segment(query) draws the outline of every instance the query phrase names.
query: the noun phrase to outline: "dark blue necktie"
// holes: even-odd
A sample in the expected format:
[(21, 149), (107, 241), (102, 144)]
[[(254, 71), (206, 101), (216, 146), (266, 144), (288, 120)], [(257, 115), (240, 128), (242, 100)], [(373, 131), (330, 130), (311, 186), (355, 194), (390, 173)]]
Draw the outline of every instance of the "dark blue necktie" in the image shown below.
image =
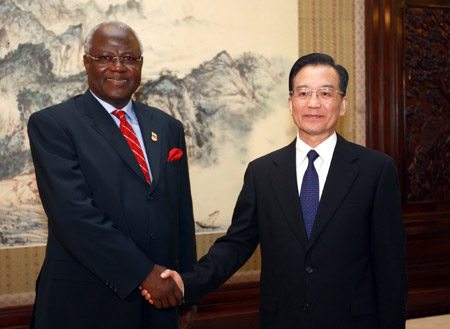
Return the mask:
[(318, 175), (316, 170), (314, 164), (315, 159), (319, 156), (317, 152), (313, 150), (310, 150), (307, 155), (309, 162), (303, 178), (300, 195), (300, 199), (306, 231), (308, 239), (309, 239), (312, 229), (316, 215), (319, 202), (319, 184)]

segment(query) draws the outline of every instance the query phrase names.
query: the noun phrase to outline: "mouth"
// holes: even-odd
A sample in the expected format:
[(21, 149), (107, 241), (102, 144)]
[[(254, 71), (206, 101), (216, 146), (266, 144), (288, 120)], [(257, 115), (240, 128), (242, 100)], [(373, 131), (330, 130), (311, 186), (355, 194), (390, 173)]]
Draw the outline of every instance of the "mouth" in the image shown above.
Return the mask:
[(106, 81), (110, 81), (116, 83), (116, 82), (119, 83), (127, 82), (128, 81), (127, 79), (111, 78), (106, 78)]
[(303, 116), (306, 117), (308, 119), (312, 119), (314, 120), (322, 118), (322, 116), (317, 114), (308, 114)]

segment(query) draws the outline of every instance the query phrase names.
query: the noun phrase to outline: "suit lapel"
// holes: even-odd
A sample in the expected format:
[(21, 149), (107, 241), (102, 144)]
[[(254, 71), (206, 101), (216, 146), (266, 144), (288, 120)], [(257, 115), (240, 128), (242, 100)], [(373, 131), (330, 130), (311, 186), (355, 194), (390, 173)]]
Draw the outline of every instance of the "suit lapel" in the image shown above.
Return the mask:
[(94, 98), (89, 90), (82, 97), (82, 103), (81, 110), (92, 120), (91, 125), (112, 147), (134, 172), (142, 178), (146, 183), (146, 180), (138, 163), (127, 142), (118, 128), (114, 121), (98, 101)]
[(150, 170), (152, 174), (152, 179), (151, 190), (153, 190), (156, 186), (160, 177), (162, 141), (163, 136), (157, 123), (153, 118), (152, 111), (140, 104), (133, 102), (133, 106), (140, 126), (145, 149), (150, 166)]
[(307, 239), (306, 236), (306, 232), (303, 223), (298, 192), (296, 173), (296, 140), (295, 140), (286, 147), (280, 155), (279, 158), (274, 160), (274, 170), (272, 171), (271, 180), (273, 190), (283, 212), (285, 217), (302, 244), (306, 248)]
[(342, 202), (358, 174), (357, 155), (352, 149), (348, 142), (338, 135), (338, 138), (336, 146), (332, 159), (317, 213), (309, 242), (309, 246), (311, 246), (322, 232), (333, 215)]

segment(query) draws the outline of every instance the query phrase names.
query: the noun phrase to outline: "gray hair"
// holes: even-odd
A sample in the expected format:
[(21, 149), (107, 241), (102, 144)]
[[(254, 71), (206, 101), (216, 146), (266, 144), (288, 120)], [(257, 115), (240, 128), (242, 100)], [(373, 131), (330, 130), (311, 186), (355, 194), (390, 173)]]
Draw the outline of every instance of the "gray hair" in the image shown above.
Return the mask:
[(87, 35), (84, 44), (84, 51), (86, 55), (89, 54), (90, 50), (92, 46), (92, 41), (94, 33), (98, 30), (106, 26), (128, 30), (134, 35), (138, 42), (140, 51), (142, 56), (143, 50), (143, 48), (142, 43), (137, 34), (130, 26), (124, 23), (117, 21), (112, 21), (108, 22), (104, 22), (99, 24), (90, 30), (90, 31)]

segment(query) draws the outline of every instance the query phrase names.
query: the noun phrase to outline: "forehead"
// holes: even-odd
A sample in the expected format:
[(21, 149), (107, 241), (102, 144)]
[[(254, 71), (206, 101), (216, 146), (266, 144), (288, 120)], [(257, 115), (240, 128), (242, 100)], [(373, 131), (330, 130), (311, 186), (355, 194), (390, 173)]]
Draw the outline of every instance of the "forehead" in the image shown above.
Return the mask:
[(294, 88), (299, 86), (308, 87), (332, 86), (337, 88), (339, 85), (339, 76), (335, 68), (331, 66), (325, 65), (307, 65), (300, 70), (296, 75), (294, 81)]
[(139, 42), (130, 30), (114, 27), (109, 27), (107, 26), (96, 31), (93, 36), (91, 50), (104, 51), (112, 51), (131, 52), (139, 54)]

